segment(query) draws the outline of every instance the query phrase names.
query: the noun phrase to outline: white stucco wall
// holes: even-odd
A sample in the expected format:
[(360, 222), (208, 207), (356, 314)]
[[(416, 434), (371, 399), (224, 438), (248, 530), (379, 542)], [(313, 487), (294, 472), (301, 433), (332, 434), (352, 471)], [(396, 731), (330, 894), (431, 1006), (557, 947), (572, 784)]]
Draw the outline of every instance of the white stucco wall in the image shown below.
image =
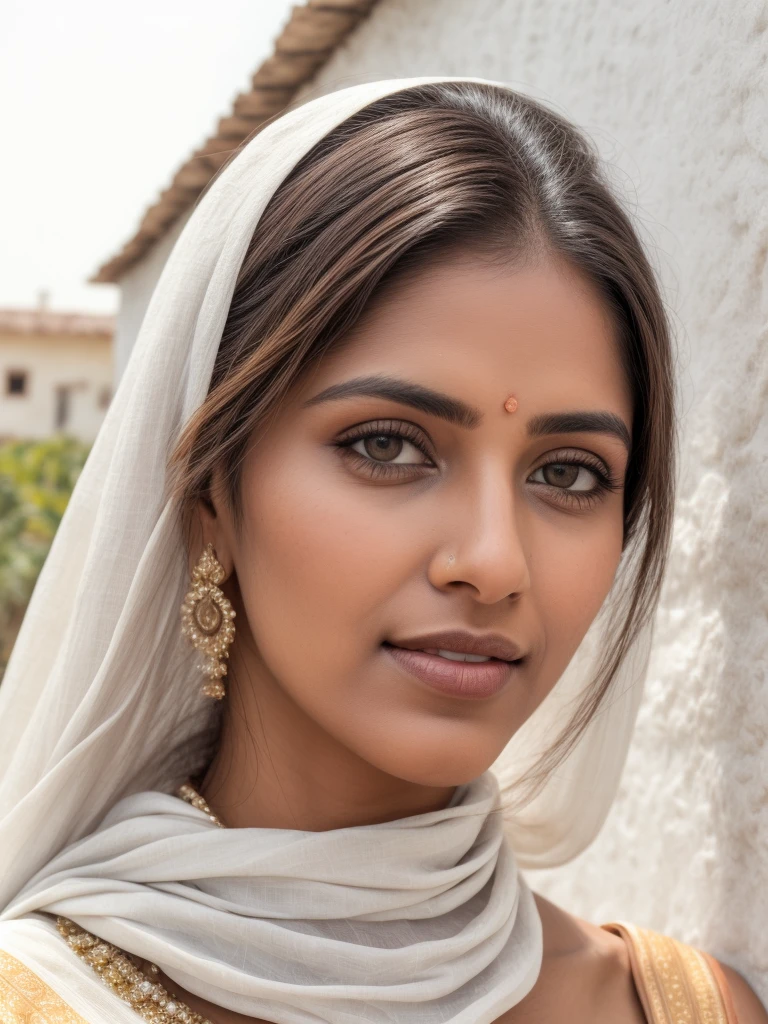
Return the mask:
[(646, 695), (618, 801), (597, 843), (572, 865), (532, 877), (534, 885), (564, 906), (597, 922), (623, 917), (700, 945), (744, 971), (768, 1003), (768, 118), (768, 6), (762, 1), (646, 0), (640, 5), (597, 0), (384, 0), (328, 64), (305, 96), (374, 78), (427, 74), (475, 75), (517, 84), (550, 101), (594, 135), (642, 222), (678, 325), (684, 421), (681, 487), (675, 541)]
[[(375, 78), (450, 73), (506, 80), (554, 103), (595, 137), (641, 223), (678, 326), (679, 363), (684, 421), (681, 485), (675, 541), (646, 695), (619, 797), (600, 839), (572, 865), (533, 879), (535, 885), (564, 906), (595, 921), (626, 918), (704, 947), (744, 971), (768, 1003), (768, 434), (768, 8), (763, 0), (645, 0), (641, 5), (600, 0), (384, 0), (328, 64), (304, 96)], [(117, 342), (118, 373), (176, 231), (124, 279)]]
[[(40, 439), (52, 436), (57, 430), (57, 391), (63, 387), (68, 392), (66, 420), (60, 430), (87, 442), (93, 441), (104, 417), (111, 396), (113, 376), (111, 343), (109, 339), (96, 336), (82, 336), (9, 335), (1, 334), (0, 339), (0, 438)], [(8, 394), (6, 374), (19, 371), (26, 373), (26, 388), (24, 394)]]
[(114, 345), (114, 373), (115, 383), (119, 382), (136, 338), (152, 294), (163, 267), (174, 245), (190, 215), (189, 211), (177, 221), (170, 230), (149, 252), (144, 259), (129, 269), (120, 280), (120, 305), (116, 319)]

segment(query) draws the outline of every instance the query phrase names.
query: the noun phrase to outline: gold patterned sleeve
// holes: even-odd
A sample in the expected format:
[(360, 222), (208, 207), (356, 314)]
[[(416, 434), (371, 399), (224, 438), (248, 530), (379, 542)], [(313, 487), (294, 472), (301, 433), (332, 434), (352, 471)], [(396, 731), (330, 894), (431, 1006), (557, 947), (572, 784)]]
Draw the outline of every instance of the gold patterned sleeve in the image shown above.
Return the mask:
[(708, 954), (665, 935), (624, 922), (613, 922), (602, 926), (607, 930), (623, 938), (627, 945), (635, 985), (649, 1024), (738, 1024), (728, 983), (718, 962)]
[(55, 992), (28, 967), (7, 952), (0, 950), (0, 1024), (86, 1024), (83, 1018), (78, 1014)]

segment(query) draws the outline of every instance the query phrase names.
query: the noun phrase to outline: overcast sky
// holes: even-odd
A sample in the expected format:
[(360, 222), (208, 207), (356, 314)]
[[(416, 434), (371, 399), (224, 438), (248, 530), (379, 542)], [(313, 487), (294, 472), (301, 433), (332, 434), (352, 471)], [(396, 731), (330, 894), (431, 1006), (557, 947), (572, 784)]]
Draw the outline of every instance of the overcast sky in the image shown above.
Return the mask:
[(290, 10), (290, 0), (144, 0), (118, 5), (96, 0), (7, 0), (0, 7), (0, 129), (2, 136), (0, 174), (0, 307), (36, 305), (40, 291), (49, 291), (51, 308), (114, 312), (118, 296), (115, 286), (85, 284), (88, 277), (132, 235), (142, 214), (193, 149), (206, 138), (238, 92), (248, 88), (251, 74), (268, 54)]

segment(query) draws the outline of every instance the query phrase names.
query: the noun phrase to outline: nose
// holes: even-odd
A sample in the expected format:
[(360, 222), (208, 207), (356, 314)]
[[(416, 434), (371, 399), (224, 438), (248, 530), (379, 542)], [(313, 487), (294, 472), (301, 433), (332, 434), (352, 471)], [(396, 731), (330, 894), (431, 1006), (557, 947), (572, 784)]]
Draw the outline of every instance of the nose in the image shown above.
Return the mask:
[(514, 480), (507, 467), (506, 473), (499, 470), (489, 471), (471, 487), (464, 487), (461, 493), (444, 494), (438, 532), (440, 541), (430, 560), (428, 576), (433, 586), (443, 591), (466, 590), (476, 602), (491, 604), (510, 598), (517, 598), (531, 588), (530, 562), (525, 535), (524, 510), (516, 499)]

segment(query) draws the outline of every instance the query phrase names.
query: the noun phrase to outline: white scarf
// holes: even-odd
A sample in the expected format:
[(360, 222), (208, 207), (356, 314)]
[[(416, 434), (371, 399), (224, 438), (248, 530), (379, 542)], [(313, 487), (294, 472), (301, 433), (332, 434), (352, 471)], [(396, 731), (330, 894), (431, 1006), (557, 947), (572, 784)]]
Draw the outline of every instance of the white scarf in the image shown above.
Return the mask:
[[(4, 920), (20, 916), (36, 905), (53, 908), (124, 948), (158, 961), (176, 982), (217, 1003), (287, 1021), (489, 1021), (524, 995), (535, 978), (540, 956), (540, 924), (531, 898), (501, 837), (499, 815), (491, 813), (488, 780), (465, 789), (459, 803), (443, 811), (386, 825), (310, 835), (262, 830), (212, 830), (206, 819), (173, 796), (163, 762), (170, 742), (185, 744), (212, 711), (200, 695), (194, 653), (180, 637), (178, 611), (189, 581), (176, 511), (167, 500), (166, 459), (183, 426), (205, 398), (240, 265), (268, 200), (303, 155), (328, 132), (370, 102), (411, 86), (443, 81), (504, 83), (437, 76), (372, 82), (320, 97), (283, 115), (254, 137), (204, 194), (165, 265), (126, 370), (70, 502), (30, 604), (0, 690), (0, 907)], [(612, 695), (572, 755), (531, 803), (506, 822), (518, 862), (524, 866), (550, 866), (572, 859), (595, 837), (611, 805), (640, 699), (649, 633), (614, 683)], [(557, 686), (511, 742), (493, 769), (506, 790), (559, 732), (593, 667), (594, 628)], [(296, 894), (273, 882), (291, 851)], [(495, 864), (482, 895), (473, 890)], [(382, 862), (382, 838), (396, 839)], [(331, 920), (322, 919), (331, 885)], [(278, 936), (290, 958), (279, 961)], [(317, 956), (304, 955), (313, 941)]]
[(2, 916), (10, 918), (37, 911), (63, 915), (110, 942), (157, 963), (180, 986), (219, 1005), (279, 1024), (398, 1022), (405, 1024), (489, 1024), (529, 993), (539, 973), (542, 956), (541, 925), (533, 896), (521, 877), (504, 834), (496, 778), (490, 772), (458, 790), (447, 808), (381, 824), (317, 832), (254, 828), (220, 829), (202, 812), (174, 796), (148, 791), (120, 800), (95, 832), (62, 852), (37, 875)]

